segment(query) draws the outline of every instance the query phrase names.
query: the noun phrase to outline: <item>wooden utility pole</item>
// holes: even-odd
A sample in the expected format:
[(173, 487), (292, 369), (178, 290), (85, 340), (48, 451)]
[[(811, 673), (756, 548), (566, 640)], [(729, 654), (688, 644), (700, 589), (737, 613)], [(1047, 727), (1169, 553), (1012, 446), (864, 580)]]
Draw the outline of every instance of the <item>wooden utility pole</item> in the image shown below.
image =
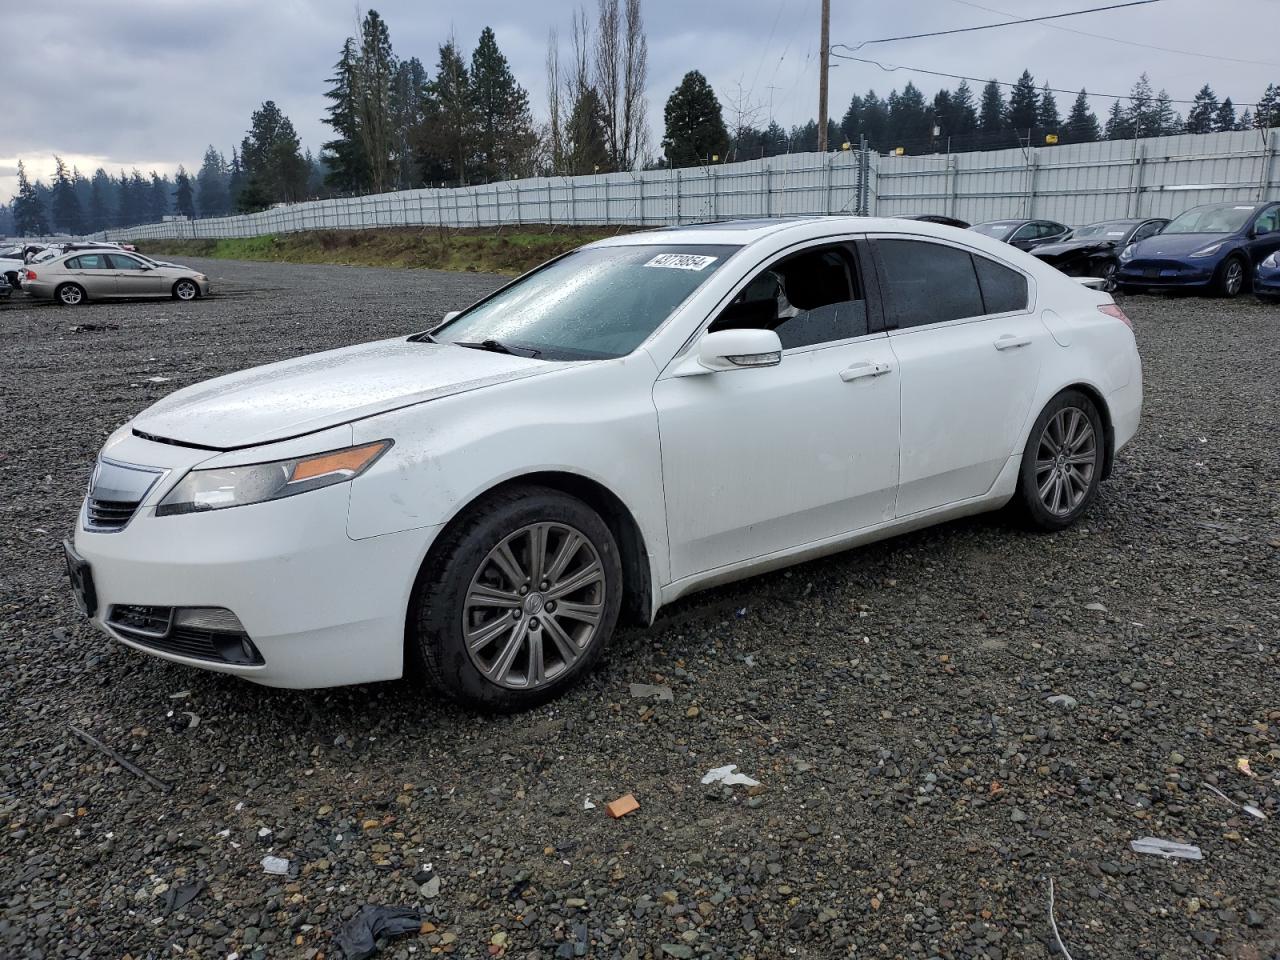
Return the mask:
[(828, 84), (830, 49), (829, 32), (830, 10), (830, 0), (821, 0), (820, 65), (818, 120), (818, 150), (825, 153), (828, 149), (827, 135), (828, 121)]

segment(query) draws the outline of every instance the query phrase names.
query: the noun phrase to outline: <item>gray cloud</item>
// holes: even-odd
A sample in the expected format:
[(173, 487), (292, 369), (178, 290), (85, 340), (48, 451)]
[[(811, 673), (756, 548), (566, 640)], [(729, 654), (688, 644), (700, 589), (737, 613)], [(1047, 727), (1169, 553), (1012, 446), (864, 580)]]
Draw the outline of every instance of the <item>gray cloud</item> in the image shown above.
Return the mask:
[[(12, 192), (16, 158), (44, 176), (55, 152), (83, 165), (172, 170), (180, 163), (195, 167), (209, 142), (227, 153), (243, 137), (251, 111), (271, 98), (292, 118), (305, 144), (316, 151), (325, 138), (323, 90), (344, 38), (355, 30), (356, 9), (348, 0), (144, 0), (110, 4), (89, 0), (58, 0), (25, 19), (6, 45), (6, 75), (23, 80), (6, 102), (5, 134), (0, 140), (0, 197)], [(763, 124), (771, 112), (784, 126), (805, 121), (816, 114), (818, 0), (749, 0), (698, 4), (645, 0), (650, 56), (649, 118), (652, 144), (660, 142), (664, 100), (688, 69), (702, 69), (725, 103), (745, 99)], [(1176, 98), (1190, 98), (1205, 81), (1238, 103), (1256, 100), (1268, 83), (1280, 81), (1280, 67), (1232, 63), (1137, 48), (1081, 36), (1042, 24), (864, 48), (864, 53), (884, 62), (1013, 81), (1025, 66), (1055, 87), (1125, 93), (1142, 70)], [(574, 3), (503, 0), (480, 4), (385, 0), (374, 4), (389, 23), (396, 53), (434, 66), (438, 46), (452, 33), (468, 52), (485, 24), (491, 26), (539, 115), (544, 113), (546, 33), (555, 26), (566, 39)], [(1158, 45), (1280, 64), (1273, 30), (1240, 28), (1274, 21), (1273, 0), (1236, 0), (1229, 17), (1205, 18), (1202, 0), (1165, 0), (1151, 6), (1060, 21), (1058, 25)], [(954, 0), (914, 0), (893, 4), (833, 3), (832, 41), (854, 44), (873, 37), (990, 22), (1001, 18)], [(911, 80), (928, 94), (953, 82), (903, 71), (887, 73), (869, 65), (841, 62), (831, 75), (831, 111), (838, 119), (852, 94), (873, 87), (882, 94)], [(1059, 0), (984, 0), (984, 4), (1029, 16), (1063, 10)], [(1093, 106), (1102, 117), (1110, 102), (1098, 99)]]

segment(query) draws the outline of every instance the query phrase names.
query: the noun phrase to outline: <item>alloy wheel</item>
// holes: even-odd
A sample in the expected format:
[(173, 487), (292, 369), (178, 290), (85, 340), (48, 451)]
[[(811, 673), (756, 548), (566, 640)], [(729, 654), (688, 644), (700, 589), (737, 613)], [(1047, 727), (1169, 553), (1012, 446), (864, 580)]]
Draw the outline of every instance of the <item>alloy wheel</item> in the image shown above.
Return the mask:
[(195, 298), (196, 294), (196, 287), (191, 281), (183, 280), (178, 283), (175, 290), (177, 297), (181, 300), (191, 300)]
[(1224, 286), (1228, 296), (1235, 296), (1240, 292), (1243, 286), (1243, 279), (1244, 275), (1243, 268), (1238, 260), (1232, 259), (1228, 263), (1225, 269)]
[(59, 294), (60, 299), (63, 304), (71, 306), (77, 305), (81, 302), (83, 295), (80, 289), (73, 285), (69, 285), (62, 288)]
[(1116, 276), (1118, 268), (1115, 263), (1109, 263), (1104, 268), (1102, 278), (1104, 281), (1103, 290), (1108, 293), (1112, 293), (1116, 291), (1118, 286)]
[(526, 525), (505, 537), (485, 556), (472, 579), (463, 602), (462, 619), (463, 636), (473, 665), (492, 683), (513, 689), (534, 690), (556, 681), (582, 657), (595, 639), (605, 611), (606, 589), (605, 570), (595, 546), (581, 531), (563, 522), (543, 522)]
[(1059, 517), (1068, 515), (1083, 502), (1091, 487), (1096, 466), (1097, 450), (1097, 437), (1089, 417), (1078, 407), (1065, 407), (1057, 412), (1046, 425), (1040, 437), (1035, 464), (1035, 477), (1039, 498), (1046, 510)]

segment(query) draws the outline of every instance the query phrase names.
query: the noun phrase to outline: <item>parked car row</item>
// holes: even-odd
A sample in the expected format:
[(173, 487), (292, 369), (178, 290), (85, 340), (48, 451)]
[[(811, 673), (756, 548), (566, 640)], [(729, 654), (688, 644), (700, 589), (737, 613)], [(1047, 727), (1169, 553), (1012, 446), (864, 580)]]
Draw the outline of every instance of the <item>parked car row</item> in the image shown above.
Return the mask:
[(1174, 218), (1125, 218), (1101, 221), (1074, 229), (1056, 221), (1037, 219), (1005, 219), (970, 225), (950, 217), (926, 214), (902, 218), (966, 228), (1022, 249), (1069, 275), (1101, 278), (1107, 292), (1183, 288), (1203, 290), (1224, 297), (1234, 297), (1250, 289), (1265, 301), (1280, 301), (1280, 201), (1253, 203), (1215, 203), (1195, 207)]
[[(95, 299), (166, 297), (187, 301), (208, 295), (210, 287), (207, 276), (189, 267), (150, 258), (137, 252), (133, 246), (101, 242), (69, 242), (45, 245), (33, 244), (0, 251), (0, 267), (8, 294), (18, 289), (36, 299), (52, 300), (62, 305), (73, 306)], [(0, 290), (0, 298), (8, 295)]]

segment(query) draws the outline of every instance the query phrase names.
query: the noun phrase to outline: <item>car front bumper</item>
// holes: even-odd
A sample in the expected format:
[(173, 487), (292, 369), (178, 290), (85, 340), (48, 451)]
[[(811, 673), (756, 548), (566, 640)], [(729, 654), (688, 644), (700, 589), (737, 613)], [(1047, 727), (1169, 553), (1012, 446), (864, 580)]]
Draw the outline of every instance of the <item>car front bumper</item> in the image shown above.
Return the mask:
[[(351, 484), (341, 484), (277, 501), (193, 514), (157, 517), (154, 506), (191, 465), (172, 461), (210, 456), (207, 452), (172, 447), (170, 462), (155, 463), (159, 456), (131, 457), (134, 462), (167, 470), (123, 529), (111, 532), (88, 531), (83, 506), (74, 538), (74, 550), (88, 563), (97, 603), (92, 619), (97, 627), (127, 646), (176, 663), (239, 676), (270, 687), (313, 688), (391, 679), (402, 676), (407, 611), (416, 574), (439, 527), (429, 527), (353, 541), (345, 530)], [(234, 614), (261, 657), (262, 663), (236, 663), (188, 654), (168, 637), (140, 637), (111, 623), (117, 607), (224, 608)], [(165, 447), (137, 439), (128, 446)], [(112, 458), (123, 460), (122, 451), (112, 451)]]
[(1133, 286), (1150, 287), (1191, 288), (1208, 286), (1214, 281), (1217, 265), (1216, 261), (1202, 264), (1163, 261), (1155, 264), (1132, 261), (1120, 265), (1116, 278), (1119, 283)]
[(1280, 297), (1280, 269), (1268, 269), (1260, 268), (1255, 274), (1253, 286), (1255, 293), (1273, 297)]

